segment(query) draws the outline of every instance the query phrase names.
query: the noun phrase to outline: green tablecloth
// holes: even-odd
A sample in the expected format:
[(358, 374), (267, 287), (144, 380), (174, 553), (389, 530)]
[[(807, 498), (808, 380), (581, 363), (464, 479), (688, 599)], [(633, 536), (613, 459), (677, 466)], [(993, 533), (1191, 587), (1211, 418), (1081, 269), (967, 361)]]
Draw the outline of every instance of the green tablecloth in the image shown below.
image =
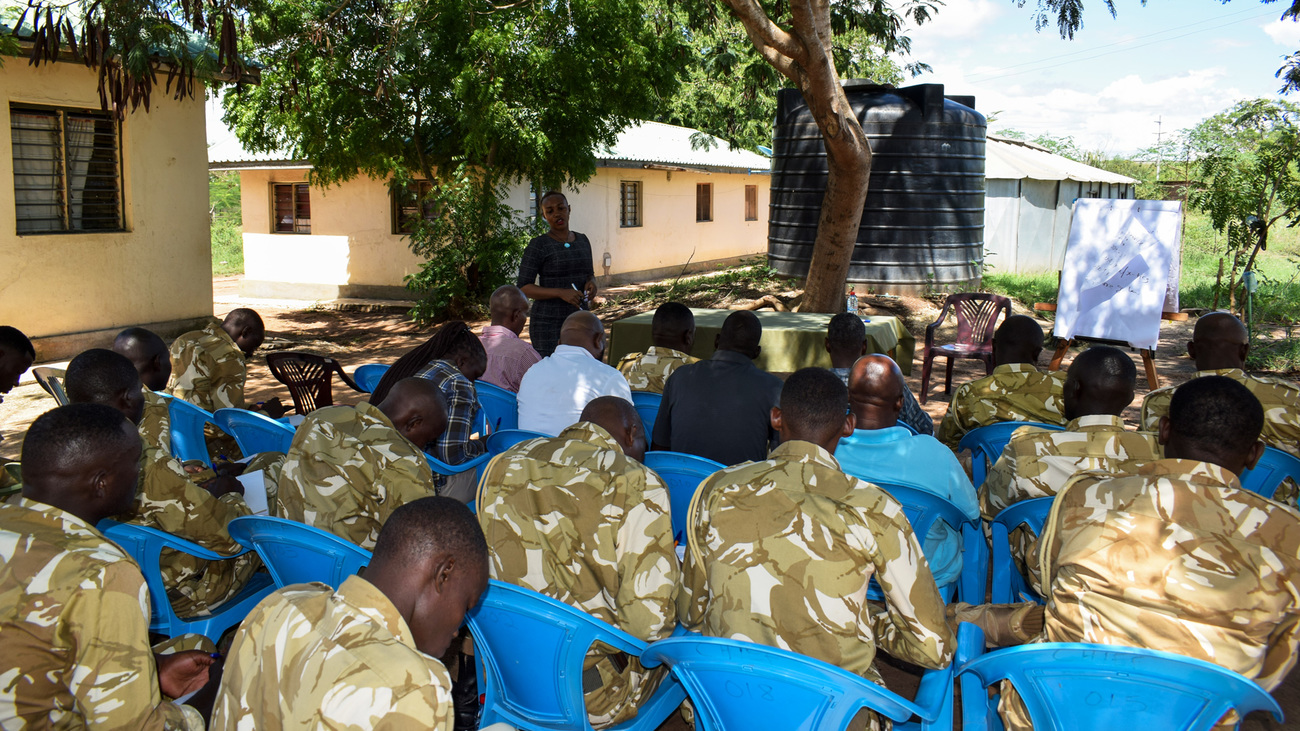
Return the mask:
[[(800, 368), (814, 366), (831, 368), (830, 359), (824, 348), (826, 329), (832, 316), (828, 314), (757, 311), (757, 315), (763, 326), (762, 352), (755, 365), (768, 372), (792, 372)], [(871, 316), (866, 324), (868, 344), (871, 352), (889, 353), (899, 364), (904, 375), (911, 372), (915, 339), (895, 316)], [(653, 312), (646, 312), (612, 323), (608, 346), (608, 363), (615, 364), (627, 353), (646, 351), (652, 344), (651, 331)], [(715, 339), (726, 317), (735, 311), (729, 310), (692, 308), (696, 324), (695, 346), (690, 354), (700, 358), (710, 358), (714, 351)]]

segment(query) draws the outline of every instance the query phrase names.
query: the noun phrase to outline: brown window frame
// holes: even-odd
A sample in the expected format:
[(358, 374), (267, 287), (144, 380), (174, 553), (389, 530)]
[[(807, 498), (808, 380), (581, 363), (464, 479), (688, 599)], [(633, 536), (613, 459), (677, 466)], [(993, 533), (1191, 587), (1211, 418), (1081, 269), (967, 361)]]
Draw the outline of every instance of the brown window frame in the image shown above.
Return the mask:
[[(271, 233), (276, 234), (311, 235), (311, 201), (309, 184), (305, 182), (291, 182), (289, 183), (272, 183), (271, 205), (272, 209), (272, 222)], [(279, 215), (281, 210), (279, 197), (279, 193), (281, 188), (287, 188), (290, 192), (290, 208), (293, 212), (293, 218), (289, 228), (282, 228), (281, 220)], [(306, 216), (301, 216), (304, 205), (306, 209)]]
[(696, 188), (696, 222), (713, 222), (713, 187), (712, 183), (697, 183)]
[[(19, 117), (41, 116), (55, 120), (52, 131), (57, 130), (57, 139), (53, 146), (53, 157), (31, 158), (20, 157), (17, 150), (11, 148), (15, 202), (15, 232), (19, 235), (112, 233), (125, 231), (124, 173), (121, 123), (102, 111), (83, 108), (10, 103), (11, 144), (19, 141), (15, 130), (42, 130), (38, 127), (17, 126)], [(73, 147), (68, 122), (69, 118), (94, 121), (93, 140), (90, 144), (91, 155), (86, 160), (86, 171), (79, 176), (85, 181), (81, 189), (81, 215), (75, 229), (73, 223), (74, 193), (68, 167), (68, 150)], [(19, 200), (24, 190), (47, 190), (55, 193), (55, 203), (24, 203)], [(49, 176), (37, 171), (19, 173), (17, 164), (24, 161), (53, 162), (55, 170)], [(22, 215), (24, 206), (32, 208), (58, 207), (58, 217)], [(53, 178), (51, 186), (27, 188), (19, 186), (19, 176), (26, 178)], [(99, 225), (85, 227), (86, 220), (98, 221)], [(31, 226), (32, 221), (50, 222), (43, 226)], [(101, 144), (105, 136), (111, 141), (111, 147)], [(90, 185), (95, 180), (112, 182), (107, 184)], [(97, 215), (85, 215), (88, 207)], [(28, 147), (43, 146), (27, 142)]]
[(620, 182), (620, 228), (627, 228), (641, 227), (644, 221), (642, 181), (635, 181), (625, 180)]
[(745, 221), (758, 221), (758, 216), (757, 195), (758, 185), (744, 185), (745, 199)]
[(438, 216), (436, 207), (431, 200), (425, 200), (422, 213), (417, 213), (415, 201), (433, 191), (433, 182), (426, 180), (409, 181), (404, 187), (395, 187), (390, 190), (392, 233), (396, 235), (408, 235), (414, 232), (414, 227), (408, 223), (417, 215), (422, 215), (425, 221), (432, 221)]

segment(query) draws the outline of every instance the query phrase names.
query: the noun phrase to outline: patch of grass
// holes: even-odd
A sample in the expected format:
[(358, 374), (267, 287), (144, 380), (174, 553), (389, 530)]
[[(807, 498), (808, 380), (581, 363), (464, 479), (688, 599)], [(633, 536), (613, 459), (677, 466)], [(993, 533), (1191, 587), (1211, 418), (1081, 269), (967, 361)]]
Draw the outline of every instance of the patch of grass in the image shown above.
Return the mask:
[(214, 276), (228, 276), (242, 274), (244, 270), (244, 258), (240, 218), (224, 218), (214, 220), (211, 227), (212, 264)]
[[(1058, 288), (1058, 277), (1055, 272), (1047, 273), (1022, 274), (990, 273), (984, 276), (982, 282), (982, 290), (1010, 297), (1028, 308), (1039, 302), (1048, 303), (1056, 303)], [(1052, 313), (1043, 313), (1049, 316)]]
[(212, 218), (211, 230), (212, 267), (214, 276), (229, 276), (243, 273), (244, 269), (241, 224), (240, 178), (238, 172), (218, 172), (209, 174), (209, 201)]
[(742, 261), (740, 266), (714, 273), (681, 277), (670, 282), (657, 284), (630, 293), (620, 298), (623, 303), (660, 303), (670, 301), (678, 301), (688, 305), (717, 301), (732, 296), (751, 296), (763, 291), (779, 280), (774, 270), (768, 266), (765, 256)]

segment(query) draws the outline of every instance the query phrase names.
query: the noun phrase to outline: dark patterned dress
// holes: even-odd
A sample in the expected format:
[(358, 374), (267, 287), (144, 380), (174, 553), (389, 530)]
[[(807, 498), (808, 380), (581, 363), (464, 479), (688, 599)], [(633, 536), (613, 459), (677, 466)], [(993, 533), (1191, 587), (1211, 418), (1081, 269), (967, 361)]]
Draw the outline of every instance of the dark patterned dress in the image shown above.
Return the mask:
[[(582, 290), (587, 282), (595, 277), (590, 242), (583, 233), (574, 232), (574, 242), (559, 242), (546, 233), (531, 240), (523, 255), (516, 284), (520, 287), (531, 284), (549, 288)], [(561, 299), (534, 299), (530, 311), (529, 327), (532, 346), (544, 357), (550, 356), (557, 346), (563, 321), (578, 308)]]

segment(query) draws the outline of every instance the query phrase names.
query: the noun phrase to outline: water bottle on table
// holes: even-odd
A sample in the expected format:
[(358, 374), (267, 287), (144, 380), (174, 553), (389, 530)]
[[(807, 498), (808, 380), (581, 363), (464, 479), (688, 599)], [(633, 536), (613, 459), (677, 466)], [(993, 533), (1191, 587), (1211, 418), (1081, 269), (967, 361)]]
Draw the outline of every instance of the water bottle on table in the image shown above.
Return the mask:
[(851, 286), (846, 298), (846, 312), (857, 316), (859, 311), (858, 302), (858, 298), (855, 293), (854, 288)]

